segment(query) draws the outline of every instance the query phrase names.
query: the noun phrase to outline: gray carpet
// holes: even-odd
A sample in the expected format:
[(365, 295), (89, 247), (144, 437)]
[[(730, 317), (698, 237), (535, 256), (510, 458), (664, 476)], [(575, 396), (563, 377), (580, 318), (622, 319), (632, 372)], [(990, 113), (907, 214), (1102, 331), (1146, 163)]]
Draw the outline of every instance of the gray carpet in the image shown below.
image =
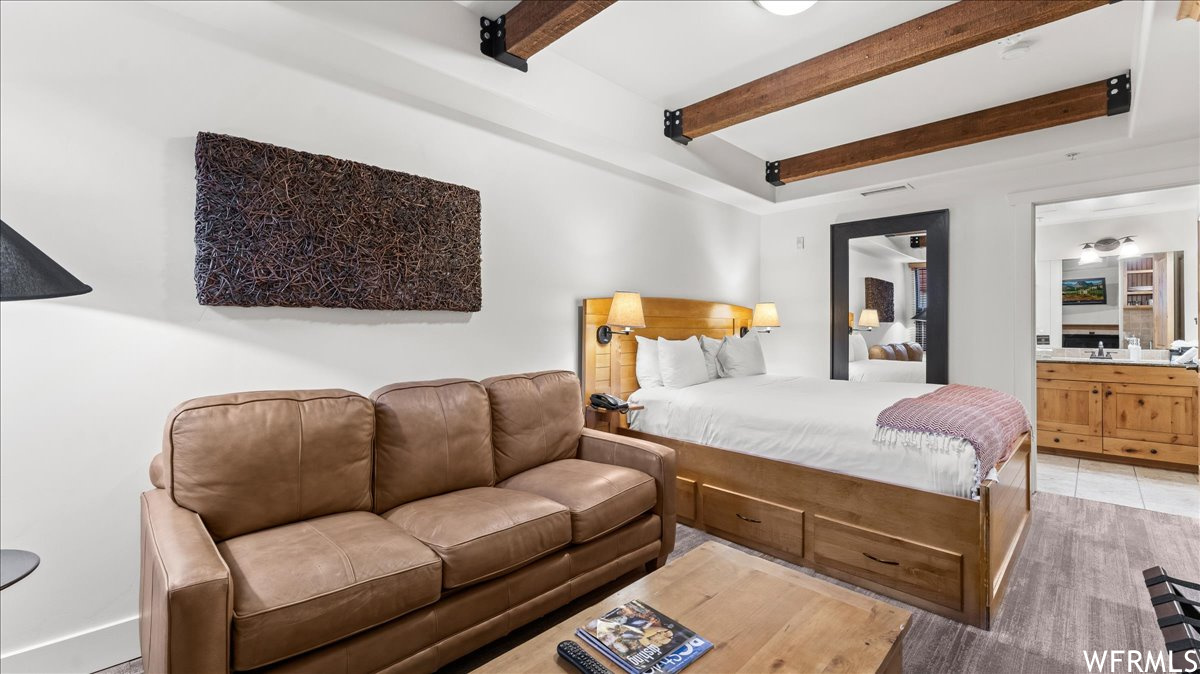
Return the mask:
[[(1159, 564), (1176, 577), (1200, 580), (1200, 520), (1041, 492), (1034, 497), (1034, 520), (1006, 597), (990, 632), (968, 627), (725, 541), (681, 525), (672, 559), (711, 539), (911, 610), (914, 618), (905, 642), (904, 665), (905, 672), (1016, 672), (1053, 674), (1088, 671), (1082, 655), (1083, 650), (1162, 650), (1163, 644), (1141, 577), (1141, 570)], [(610, 593), (605, 590), (583, 598), (454, 663), (447, 671), (465, 672), (536, 635)], [(140, 662), (136, 661), (105, 670), (104, 674), (141, 674)]]

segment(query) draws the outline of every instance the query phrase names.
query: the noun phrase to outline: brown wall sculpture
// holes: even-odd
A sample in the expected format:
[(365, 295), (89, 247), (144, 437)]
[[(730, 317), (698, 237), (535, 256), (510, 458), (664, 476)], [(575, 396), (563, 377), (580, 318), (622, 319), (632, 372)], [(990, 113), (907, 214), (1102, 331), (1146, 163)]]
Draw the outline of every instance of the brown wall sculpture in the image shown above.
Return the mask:
[(894, 283), (871, 277), (865, 277), (865, 308), (878, 310), (879, 322), (894, 322)]
[(384, 310), (440, 310), (473, 312), (481, 309), (480, 195), (476, 190), (405, 173), (225, 135), (203, 132), (197, 135), (195, 152), (197, 171), (195, 281), (198, 301), (203, 305), (326, 307)]

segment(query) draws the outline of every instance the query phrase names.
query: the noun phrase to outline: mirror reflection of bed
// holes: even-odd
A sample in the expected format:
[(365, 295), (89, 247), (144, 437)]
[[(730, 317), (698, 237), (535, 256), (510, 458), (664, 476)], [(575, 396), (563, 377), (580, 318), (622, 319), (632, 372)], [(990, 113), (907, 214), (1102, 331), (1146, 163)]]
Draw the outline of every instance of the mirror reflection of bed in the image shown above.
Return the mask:
[(848, 375), (849, 381), (922, 383), (926, 381), (925, 357), (927, 344), (924, 312), (928, 302), (926, 266), (926, 233), (922, 231), (854, 238), (849, 241), (848, 279), (849, 299), (849, 332)]

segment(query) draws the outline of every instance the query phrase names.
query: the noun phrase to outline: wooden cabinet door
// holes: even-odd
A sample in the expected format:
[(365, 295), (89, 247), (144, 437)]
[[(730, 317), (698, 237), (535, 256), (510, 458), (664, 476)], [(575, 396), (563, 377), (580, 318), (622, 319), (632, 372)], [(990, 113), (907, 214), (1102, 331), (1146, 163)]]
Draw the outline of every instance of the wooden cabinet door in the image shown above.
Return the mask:
[(1103, 406), (1101, 392), (1101, 384), (1096, 383), (1038, 378), (1037, 383), (1037, 425), (1039, 430), (1097, 436), (1101, 435), (1102, 429)]
[(1183, 445), (1197, 445), (1197, 412), (1196, 401), (1197, 389), (1193, 387), (1106, 383), (1104, 387), (1104, 434), (1106, 438), (1116, 438)]

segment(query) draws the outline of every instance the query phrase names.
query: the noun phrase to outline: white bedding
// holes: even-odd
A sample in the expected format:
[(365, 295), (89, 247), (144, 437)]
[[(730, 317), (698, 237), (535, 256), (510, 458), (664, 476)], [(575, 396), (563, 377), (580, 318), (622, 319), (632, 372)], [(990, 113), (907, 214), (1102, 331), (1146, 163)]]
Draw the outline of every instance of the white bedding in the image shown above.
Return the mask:
[(853, 382), (881, 382), (924, 383), (926, 379), (925, 363), (917, 361), (899, 361), (880, 359), (869, 359), (850, 362), (848, 372), (849, 380)]
[(634, 392), (629, 401), (646, 408), (628, 413), (629, 427), (639, 431), (889, 483), (968, 498), (977, 497), (976, 456), (968, 442), (959, 441), (942, 450), (877, 445), (873, 442), (877, 414), (899, 399), (928, 393), (939, 387), (931, 384), (853, 382), (772, 375), (762, 375), (736, 378), (722, 378), (682, 389), (644, 388)]

